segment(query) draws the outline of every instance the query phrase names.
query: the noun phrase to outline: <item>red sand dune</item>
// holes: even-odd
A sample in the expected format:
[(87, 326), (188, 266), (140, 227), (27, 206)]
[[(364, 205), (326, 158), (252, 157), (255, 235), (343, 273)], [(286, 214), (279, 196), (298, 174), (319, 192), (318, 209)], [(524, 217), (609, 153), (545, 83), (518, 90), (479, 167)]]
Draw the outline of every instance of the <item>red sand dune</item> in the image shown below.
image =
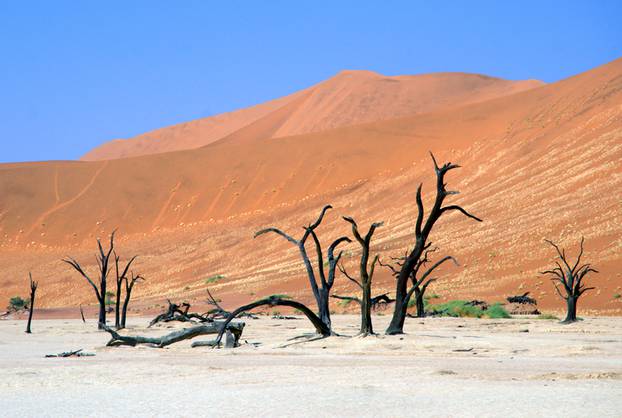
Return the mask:
[(536, 80), (512, 81), (474, 74), (456, 73), (444, 73), (410, 76), (387, 77), (370, 71), (343, 71), (334, 77), (302, 91), (263, 104), (232, 112), (188, 122), (152, 131), (127, 140), (116, 140), (108, 142), (87, 153), (82, 159), (86, 161), (111, 159), (198, 148), (233, 134), (238, 136), (252, 134), (252, 139), (264, 139), (297, 135), (368, 122), (372, 122), (431, 111), (442, 107), (455, 106), (490, 99), (540, 86), (542, 82)]
[[(612, 296), (622, 291), (622, 210), (619, 191), (622, 187), (622, 59), (559, 82), (492, 99), (450, 107), (443, 105), (419, 114), (350, 126), (359, 116), (343, 116), (349, 126), (285, 137), (291, 120), (311, 131), (316, 122), (305, 124), (304, 113), (296, 114), (302, 103), (291, 102), (231, 134), (200, 149), (97, 162), (50, 162), (0, 165), (0, 299), (24, 292), (28, 269), (41, 281), (42, 306), (69, 306), (93, 301), (87, 284), (58, 261), (67, 252), (93, 268), (94, 239), (119, 226), (121, 255), (142, 254), (136, 267), (149, 278), (135, 293), (145, 307), (166, 296), (194, 301), (204, 300), (205, 277), (223, 273), (227, 278), (211, 286), (229, 304), (276, 292), (310, 300), (306, 281), (296, 250), (276, 237), (251, 238), (254, 230), (272, 224), (294, 232), (314, 218), (322, 204), (332, 203), (335, 208), (319, 231), (324, 240), (350, 232), (338, 215), (352, 215), (363, 224), (384, 219), (373, 249), (385, 257), (402, 254), (413, 238), (416, 184), (424, 181), (425, 202), (430, 203), (434, 175), (427, 151), (432, 149), (440, 161), (454, 160), (465, 167), (450, 176), (450, 186), (463, 192), (452, 199), (486, 220), (481, 225), (454, 214), (442, 220), (432, 237), (440, 252), (456, 255), (462, 266), (444, 268), (433, 290), (444, 298), (467, 297), (492, 300), (530, 290), (546, 310), (559, 305), (551, 284), (536, 273), (552, 262), (553, 252), (543, 244), (543, 238), (551, 238), (574, 251), (581, 235), (587, 237), (586, 256), (601, 272), (592, 279), (599, 289), (585, 296), (581, 306), (591, 312), (622, 314), (622, 302)], [(376, 280), (378, 290), (392, 290), (392, 279), (382, 270)], [(352, 267), (358, 249), (350, 244), (345, 262)], [(341, 294), (354, 291), (345, 279), (335, 284)], [(309, 101), (300, 94), (295, 100)]]

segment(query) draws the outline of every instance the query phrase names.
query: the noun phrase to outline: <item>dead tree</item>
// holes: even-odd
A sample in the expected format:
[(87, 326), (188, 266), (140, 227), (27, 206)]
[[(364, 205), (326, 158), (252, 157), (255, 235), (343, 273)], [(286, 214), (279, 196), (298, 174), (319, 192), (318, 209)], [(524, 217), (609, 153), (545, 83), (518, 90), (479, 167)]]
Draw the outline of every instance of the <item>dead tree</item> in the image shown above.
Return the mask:
[[(220, 304), (220, 301), (213, 296), (209, 289), (206, 289), (208, 296), (207, 303), (215, 308), (210, 309), (205, 315), (214, 320), (219, 319), (226, 319), (231, 313), (223, 308)], [(238, 315), (238, 317), (247, 317), (253, 319), (258, 319), (257, 316), (249, 312), (245, 312)]]
[(313, 325), (317, 334), (326, 337), (331, 335), (331, 329), (325, 322), (306, 306), (299, 302), (289, 299), (285, 299), (274, 296), (270, 296), (270, 297), (262, 299), (240, 307), (235, 310), (229, 315), (225, 321), (221, 323), (218, 335), (215, 341), (215, 345), (218, 346), (231, 321), (241, 314), (261, 306), (268, 306), (272, 307), (277, 306), (288, 306), (299, 310), (306, 316)]
[[(459, 167), (459, 165), (447, 163), (439, 167), (432, 153), (430, 153), (433, 161), (436, 175), (436, 195), (434, 203), (427, 217), (424, 222), (424, 209), (422, 197), (422, 184), (417, 188), (416, 201), (418, 212), (415, 227), (415, 245), (406, 257), (398, 273), (396, 283), (396, 300), (391, 321), (386, 331), (388, 335), (402, 334), (409, 300), (415, 290), (414, 286), (408, 289), (408, 284), (414, 272), (417, 277), (422, 265), (422, 258), (429, 248), (428, 237), (437, 221), (445, 214), (453, 211), (457, 211), (472, 219), (481, 222), (479, 218), (469, 213), (460, 206), (456, 205), (443, 206), (446, 197), (459, 192), (446, 190), (445, 175), (451, 170)], [(435, 263), (420, 276), (421, 284), (438, 267), (446, 261), (453, 258), (448, 256)]]
[(127, 311), (131, 297), (131, 295), (134, 285), (139, 281), (145, 281), (144, 277), (139, 275), (135, 275), (132, 271), (130, 279), (126, 275), (124, 281), (125, 287), (125, 296), (121, 313), (120, 328), (125, 328), (126, 326)]
[[(329, 298), (331, 289), (334, 283), (336, 267), (342, 255), (341, 251), (336, 257), (334, 253), (338, 245), (344, 242), (352, 242), (349, 238), (344, 236), (337, 239), (330, 245), (327, 251), (328, 275), (325, 270), (323, 253), (320, 242), (315, 231), (322, 221), (326, 211), (333, 207), (327, 204), (322, 210), (317, 220), (312, 224), (304, 228), (304, 233), (301, 238), (297, 240), (279, 229), (272, 227), (261, 230), (255, 233), (255, 238), (266, 233), (271, 232), (276, 233), (298, 247), (305, 266), (312, 291), (317, 304), (320, 319), (327, 329), (331, 330), (331, 323), (329, 305)], [(311, 236), (315, 244), (317, 256), (318, 273), (320, 281), (319, 287), (316, 274), (307, 253), (305, 246), (307, 239)]]
[[(383, 222), (372, 223), (365, 237), (362, 237), (358, 230), (358, 226), (354, 219), (350, 217), (342, 217), (345, 221), (351, 224), (353, 235), (361, 247), (361, 254), (359, 266), (359, 276), (358, 280), (350, 276), (343, 265), (339, 263), (339, 269), (346, 277), (360, 288), (362, 293), (361, 298), (349, 298), (359, 303), (361, 310), (361, 317), (360, 334), (364, 336), (373, 334), (373, 329), (371, 313), (372, 307), (372, 280), (376, 264), (380, 258), (377, 254), (369, 265), (370, 247), (371, 239), (376, 229), (381, 226)], [(344, 299), (349, 299), (345, 297), (334, 296), (337, 298)]]
[(33, 281), (31, 272), (30, 274), (29, 272), (30, 286), (31, 291), (30, 295), (30, 299), (29, 314), (26, 331), (25, 332), (30, 334), (31, 332), (31, 323), (33, 315), (34, 305), (35, 301), (35, 297), (38, 284), (36, 281)]
[[(105, 345), (110, 346), (122, 346), (120, 345), (135, 346), (141, 344), (146, 344), (155, 346), (161, 348), (184, 340), (193, 338), (200, 335), (217, 334), (223, 326), (221, 322), (212, 322), (174, 331), (168, 334), (158, 337), (130, 336), (123, 336), (113, 329), (103, 324), (102, 328), (111, 334), (111, 340)], [(229, 322), (225, 326), (225, 330), (230, 331), (238, 341), (241, 335), (245, 325), (243, 322), (230, 324)]]
[[(118, 329), (125, 327), (123, 326), (121, 318), (121, 297), (123, 286), (124, 281), (127, 282), (127, 275), (131, 265), (137, 256), (132, 257), (128, 262), (122, 272), (119, 268), (119, 264), (120, 258), (114, 251), (115, 266), (116, 280), (116, 292), (115, 315), (115, 327)], [(129, 300), (126, 295), (126, 299), (129, 303)], [(127, 284), (126, 289), (127, 291)]]
[(189, 303), (185, 302), (180, 305), (173, 303), (168, 299), (168, 307), (167, 311), (155, 317), (147, 327), (151, 327), (160, 322), (169, 322), (173, 321), (186, 322), (191, 322), (195, 321), (202, 322), (213, 322), (213, 319), (206, 314), (201, 314), (189, 312), (191, 306)]
[(526, 292), (522, 295), (512, 296), (507, 297), (506, 299), (509, 303), (528, 304), (536, 305), (538, 303), (535, 299), (528, 296), (530, 292)]
[[(437, 250), (437, 248), (433, 248), (425, 251), (423, 257), (420, 261), (420, 266), (412, 270), (410, 276), (411, 286), (410, 293), (415, 299), (416, 313), (415, 317), (422, 318), (426, 316), (425, 307), (425, 293), (429, 285), (437, 280), (437, 278), (431, 277), (429, 275), (420, 279), (417, 275), (421, 267), (425, 265), (429, 262), (429, 255)], [(394, 277), (398, 277), (402, 267), (408, 255), (408, 252), (402, 257), (391, 257), (397, 267), (379, 262), (380, 265), (389, 269)], [(452, 257), (446, 257), (444, 261), (452, 260), (457, 264), (456, 260)]]
[[(565, 318), (561, 323), (571, 323), (577, 321), (576, 311), (578, 299), (587, 291), (595, 289), (595, 287), (585, 287), (583, 280), (586, 275), (591, 272), (598, 273), (589, 263), (581, 265), (580, 264), (584, 249), (584, 237), (582, 237), (580, 244), (580, 251), (576, 261), (572, 267), (570, 265), (567, 259), (564, 249), (560, 249), (555, 243), (549, 240), (544, 240), (554, 247), (561, 262), (556, 261), (556, 267), (551, 270), (541, 272), (542, 275), (547, 275), (552, 276), (551, 279), (559, 296), (567, 302), (567, 313)], [(562, 293), (558, 284), (560, 284), (564, 292)]]
[(98, 328), (102, 330), (106, 323), (106, 302), (107, 278), (110, 271), (109, 261), (114, 249), (114, 239), (115, 231), (113, 231), (110, 236), (110, 247), (106, 252), (101, 243), (100, 239), (97, 239), (99, 254), (95, 255), (99, 270), (99, 287), (95, 283), (74, 258), (68, 257), (62, 261), (70, 265), (79, 273), (83, 276), (92, 287), (94, 291), (99, 304)]

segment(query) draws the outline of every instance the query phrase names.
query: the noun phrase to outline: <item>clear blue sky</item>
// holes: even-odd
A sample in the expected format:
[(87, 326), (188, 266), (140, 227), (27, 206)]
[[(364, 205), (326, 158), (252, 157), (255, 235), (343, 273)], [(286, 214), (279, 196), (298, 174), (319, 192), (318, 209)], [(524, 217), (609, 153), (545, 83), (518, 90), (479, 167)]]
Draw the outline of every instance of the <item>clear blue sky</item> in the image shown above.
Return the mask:
[(0, 162), (76, 158), (98, 144), (114, 138), (126, 138), (156, 128), (251, 105), (293, 92), (329, 77), (343, 69), (367, 69), (390, 75), (448, 71), (475, 72), (512, 79), (535, 78), (552, 82), (589, 69), (622, 56), (622, 1), (369, 1), (117, 1), (48, 1), (0, 0)]

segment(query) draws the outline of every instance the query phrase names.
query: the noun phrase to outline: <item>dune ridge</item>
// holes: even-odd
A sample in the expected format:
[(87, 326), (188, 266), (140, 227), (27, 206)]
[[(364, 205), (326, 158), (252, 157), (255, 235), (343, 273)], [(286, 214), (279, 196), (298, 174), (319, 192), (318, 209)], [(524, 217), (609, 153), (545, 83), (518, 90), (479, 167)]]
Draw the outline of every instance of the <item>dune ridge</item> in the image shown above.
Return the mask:
[[(481, 101), (537, 87), (544, 83), (536, 80), (512, 81), (475, 74), (459, 73), (440, 73), (409, 76), (388, 77), (369, 71), (344, 71), (329, 79), (296, 93), (248, 108), (183, 123), (159, 129), (128, 139), (120, 139), (107, 142), (85, 154), (81, 159), (87, 161), (122, 158), (196, 148), (209, 144), (231, 135), (251, 135), (251, 139), (264, 139), (297, 135), (346, 126), (427, 112), (437, 109)], [(252, 124), (256, 127), (248, 129)]]

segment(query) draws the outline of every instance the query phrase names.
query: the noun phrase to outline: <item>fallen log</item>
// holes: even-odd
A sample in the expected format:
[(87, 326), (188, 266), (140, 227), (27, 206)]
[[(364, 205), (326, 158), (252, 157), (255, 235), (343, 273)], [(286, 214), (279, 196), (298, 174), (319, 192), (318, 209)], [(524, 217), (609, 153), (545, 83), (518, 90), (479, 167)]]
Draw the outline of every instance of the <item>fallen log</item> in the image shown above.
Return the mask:
[(528, 296), (530, 292), (527, 292), (522, 295), (516, 296), (510, 296), (506, 298), (509, 303), (530, 304), (536, 305), (537, 303), (535, 299)]
[(80, 357), (95, 356), (95, 354), (93, 353), (89, 353), (83, 352), (83, 349), (79, 349), (79, 350), (64, 352), (56, 354), (47, 354), (46, 353), (45, 358), (53, 358), (60, 357), (64, 358), (69, 357)]
[(165, 335), (157, 337), (131, 336), (121, 335), (113, 329), (103, 324), (103, 329), (111, 334), (111, 340), (105, 345), (110, 346), (120, 346), (124, 345), (131, 346), (142, 344), (152, 345), (161, 348), (178, 342), (183, 340), (190, 339), (201, 335), (218, 334), (224, 325), (223, 333), (228, 330), (233, 336), (236, 344), (241, 336), (245, 325), (244, 322), (231, 323), (217, 322), (207, 323), (175, 331)]

